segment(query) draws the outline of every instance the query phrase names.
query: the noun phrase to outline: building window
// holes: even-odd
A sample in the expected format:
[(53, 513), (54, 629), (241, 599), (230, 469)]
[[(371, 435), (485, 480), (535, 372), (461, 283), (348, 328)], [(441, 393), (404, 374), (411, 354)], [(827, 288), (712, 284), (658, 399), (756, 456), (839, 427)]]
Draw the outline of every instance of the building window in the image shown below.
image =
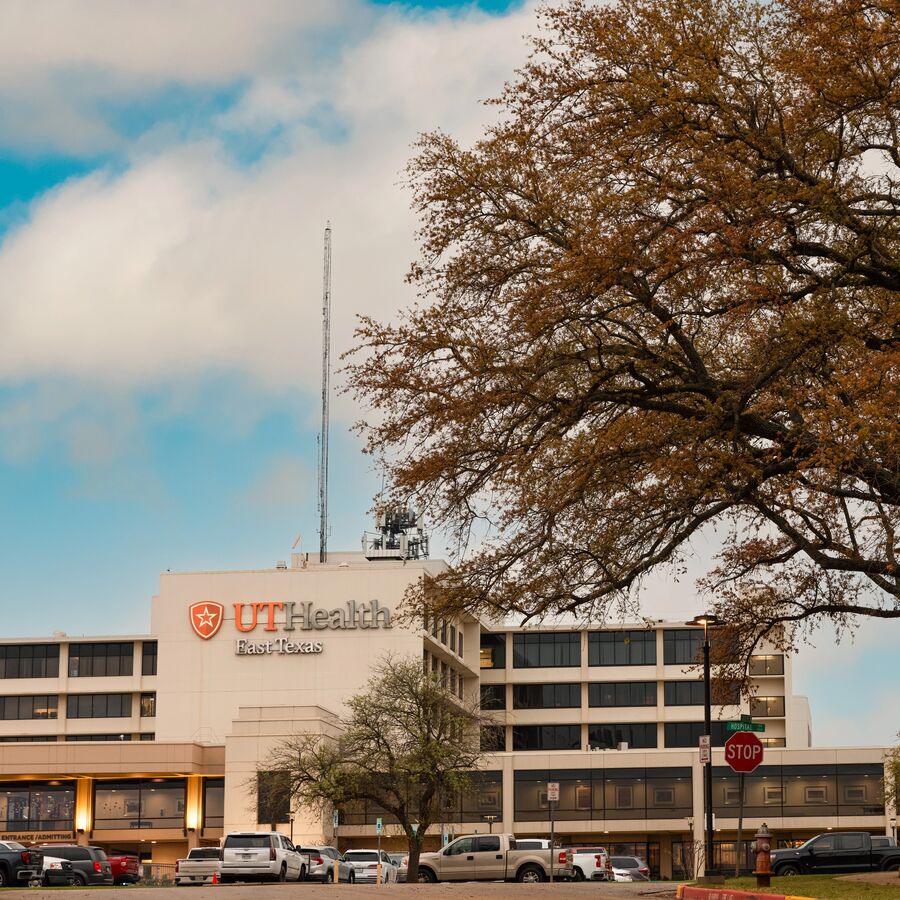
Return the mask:
[(133, 643), (116, 642), (116, 643), (69, 644), (69, 668), (68, 673), (70, 677), (91, 677), (128, 676), (133, 675), (133, 666), (134, 648)]
[(151, 732), (144, 732), (139, 734), (139, 741), (155, 741), (155, 733)]
[(695, 705), (700, 706), (704, 705), (704, 683), (700, 681), (667, 681), (664, 686), (665, 706), (688, 706)]
[(589, 706), (597, 707), (655, 706), (657, 702), (657, 687), (656, 682), (603, 682), (589, 684)]
[(460, 804), (460, 818), (462, 822), (484, 822), (483, 816), (487, 815), (502, 816), (503, 779), (501, 771), (472, 772), (470, 788), (462, 793)]
[(499, 725), (482, 725), (480, 731), (480, 747), (481, 751), (486, 753), (501, 752), (505, 751), (505, 726)]
[(33, 645), (14, 645), (0, 646), (0, 678), (33, 678), (58, 677), (59, 671), (59, 644), (35, 644)]
[(581, 725), (537, 725), (535, 726), (517, 726), (513, 728), (513, 751), (569, 749), (576, 750), (581, 749)]
[(75, 789), (74, 782), (67, 785), (52, 785), (47, 782), (19, 782), (0, 785), (0, 829), (6, 832), (55, 831), (71, 831), (74, 827)]
[(502, 684), (498, 685), (492, 684), (481, 684), (480, 688), (481, 694), (481, 708), (486, 711), (495, 710), (506, 710), (506, 686)]
[(590, 632), (588, 637), (589, 666), (656, 665), (656, 632), (649, 630), (627, 630), (620, 631)]
[(464, 637), (462, 628), (460, 628), (458, 632), (457, 645), (457, 652), (460, 657), (462, 657), (464, 653)]
[(131, 716), (132, 700), (132, 695), (126, 693), (116, 694), (91, 694), (69, 695), (67, 699), (67, 717), (71, 719), (78, 718), (123, 718)]
[(140, 697), (140, 717), (155, 717), (156, 713), (156, 693), (142, 693)]
[(786, 740), (782, 737), (762, 737), (757, 735), (764, 747), (778, 748), (782, 748), (786, 746)]
[(290, 818), (290, 777), (288, 772), (282, 771), (273, 772), (258, 772), (257, 785), (257, 823), (262, 824), (268, 824), (274, 827), (288, 822)]
[(762, 718), (769, 717), (783, 717), (785, 714), (785, 699), (782, 695), (773, 697), (755, 697), (751, 699), (750, 706), (750, 713), (752, 717)]
[(581, 684), (514, 684), (512, 689), (513, 695), (513, 709), (578, 708), (581, 706)]
[(446, 619), (441, 619), (440, 639), (441, 643), (446, 646), (448, 643), (448, 624)]
[(224, 793), (225, 787), (223, 778), (205, 778), (203, 782), (203, 828), (222, 828), (224, 823)]
[(96, 742), (131, 741), (133, 735), (122, 733), (120, 734), (91, 734), (67, 735), (64, 739), (68, 742)]
[(518, 633), (513, 635), (513, 668), (560, 667), (568, 667), (579, 666), (581, 661), (580, 651), (581, 637), (579, 632), (546, 632), (542, 633)]
[(139, 828), (143, 829), (164, 828), (182, 828), (184, 823), (185, 797), (185, 781), (181, 779), (152, 778), (112, 782), (94, 782), (94, 828), (99, 830)]
[(759, 655), (750, 657), (748, 673), (752, 676), (784, 675), (784, 656), (780, 654), (773, 655)]
[[(699, 737), (705, 733), (705, 726), (703, 722), (681, 722), (677, 723), (665, 723), (664, 728), (665, 748), (687, 747), (696, 748), (699, 743)], [(711, 744), (718, 747), (722, 746), (729, 735), (725, 730), (726, 723), (715, 721), (712, 724)]]
[(148, 676), (157, 674), (158, 641), (144, 641), (142, 645), (142, 675)]
[(623, 743), (627, 743), (629, 749), (652, 748), (657, 747), (657, 727), (655, 722), (649, 723), (610, 723), (589, 725), (588, 734), (588, 742), (591, 747), (602, 749), (614, 749)]
[(703, 639), (703, 631), (698, 629), (665, 629), (664, 634), (664, 663), (668, 665), (677, 664), (694, 664), (700, 661)]
[(451, 651), (456, 652), (457, 636), (457, 631), (455, 626), (451, 624), (450, 627), (450, 637), (449, 646)]
[(505, 634), (494, 634), (482, 631), (480, 641), (480, 669), (500, 669), (505, 668)]
[(0, 697), (0, 719), (9, 720), (56, 719), (58, 715), (58, 695), (30, 695), (28, 696), (6, 696)]
[(21, 735), (19, 736), (0, 736), (0, 743), (24, 743), (47, 742), (56, 742), (60, 739), (55, 735), (42, 735), (38, 736), (30, 735)]

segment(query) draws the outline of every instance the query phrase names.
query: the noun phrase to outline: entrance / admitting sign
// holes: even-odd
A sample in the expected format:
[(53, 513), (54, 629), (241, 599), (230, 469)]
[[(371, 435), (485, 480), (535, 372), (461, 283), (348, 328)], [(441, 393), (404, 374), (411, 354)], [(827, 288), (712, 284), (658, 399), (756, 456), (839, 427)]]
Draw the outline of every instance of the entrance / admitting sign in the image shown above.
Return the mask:
[(726, 741), (724, 747), (725, 762), (737, 773), (746, 774), (752, 773), (763, 761), (763, 745), (754, 732), (734, 732)]

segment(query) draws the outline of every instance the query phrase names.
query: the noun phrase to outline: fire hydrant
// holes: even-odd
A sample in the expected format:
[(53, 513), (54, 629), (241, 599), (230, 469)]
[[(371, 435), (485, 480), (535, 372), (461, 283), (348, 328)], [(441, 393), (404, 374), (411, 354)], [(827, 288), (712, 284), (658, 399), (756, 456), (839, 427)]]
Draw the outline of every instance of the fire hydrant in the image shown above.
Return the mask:
[(753, 873), (756, 877), (757, 887), (769, 887), (772, 874), (771, 863), (771, 846), (773, 835), (764, 822), (755, 834), (756, 839), (753, 845), (753, 851), (756, 855), (756, 865)]

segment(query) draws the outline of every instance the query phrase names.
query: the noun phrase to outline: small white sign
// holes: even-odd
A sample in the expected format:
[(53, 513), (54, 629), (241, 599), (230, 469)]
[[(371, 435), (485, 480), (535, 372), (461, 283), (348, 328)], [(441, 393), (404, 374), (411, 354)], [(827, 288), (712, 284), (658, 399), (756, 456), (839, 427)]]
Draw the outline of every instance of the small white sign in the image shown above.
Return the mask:
[(711, 763), (711, 741), (709, 735), (701, 735), (699, 738), (699, 752), (700, 762), (703, 764)]
[(339, 812), (336, 808), (333, 812), (333, 828), (337, 829), (339, 825)]
[(559, 782), (548, 782), (547, 797), (548, 801), (553, 802), (559, 802)]
[(376, 834), (382, 834), (383, 828), (382, 818), (378, 817), (376, 820)]

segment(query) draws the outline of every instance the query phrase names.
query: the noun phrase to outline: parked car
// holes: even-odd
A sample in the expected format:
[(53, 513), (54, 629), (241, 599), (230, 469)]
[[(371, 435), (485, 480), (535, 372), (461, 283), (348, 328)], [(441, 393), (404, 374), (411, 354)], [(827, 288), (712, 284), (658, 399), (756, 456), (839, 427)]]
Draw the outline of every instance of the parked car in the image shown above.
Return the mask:
[(38, 883), (43, 881), (43, 856), (40, 851), (33, 848), (26, 848), (20, 843), (13, 841), (0, 841), (0, 887), (18, 884)]
[(866, 832), (834, 832), (815, 836), (796, 848), (779, 849), (772, 852), (771, 859), (772, 869), (775, 875), (788, 876), (803, 874), (830, 874), (864, 872), (884, 870), (895, 871), (900, 869), (900, 848), (895, 846), (881, 847), (874, 846), (870, 834)]
[(345, 852), (344, 857), (346, 861), (352, 865), (355, 871), (355, 882), (375, 883), (377, 879), (377, 868), (380, 860), (381, 866), (381, 882), (385, 884), (397, 881), (398, 868), (392, 861), (386, 851), (378, 851), (374, 849), (353, 849)]
[(219, 847), (196, 847), (189, 850), (187, 857), (176, 860), (174, 881), (176, 886), (211, 884), (214, 875), (219, 875), (221, 867)]
[[(430, 882), (440, 881), (513, 880), (521, 882), (542, 882), (549, 878), (552, 855), (554, 877), (564, 880), (573, 878), (572, 851), (557, 848), (519, 849), (517, 840), (513, 834), (494, 834), (459, 837), (437, 852), (423, 853), (420, 858), (419, 881)], [(531, 839), (523, 839), (523, 843), (529, 843)]]
[(610, 881), (614, 879), (607, 849), (603, 847), (580, 847), (571, 849), (573, 858), (572, 862), (575, 880), (599, 880)]
[(354, 883), (356, 879), (354, 867), (342, 857), (337, 848), (330, 846), (305, 845), (297, 849), (302, 854), (309, 854), (309, 866), (306, 877), (310, 880), (325, 883), (334, 883), (334, 864), (337, 859), (339, 871), (339, 882)]
[(110, 863), (114, 884), (120, 885), (135, 884), (139, 882), (142, 876), (140, 860), (135, 854), (112, 852), (106, 855)]
[(390, 853), (388, 854), (391, 859), (398, 867), (397, 880), (402, 883), (406, 883), (406, 878), (408, 866), (408, 853), (404, 852), (405, 853)]
[(646, 863), (638, 857), (628, 856), (612, 856), (610, 862), (614, 882), (631, 882), (648, 881), (650, 877), (650, 870)]
[(43, 845), (37, 849), (46, 857), (57, 860), (67, 860), (71, 862), (76, 883), (82, 885), (113, 885), (112, 869), (105, 852), (102, 848), (95, 846), (70, 845)]
[(227, 835), (224, 839), (220, 856), (222, 883), (251, 879), (282, 881), (291, 880), (304, 880), (309, 869), (309, 856), (301, 854), (287, 837), (277, 832), (235, 832)]

